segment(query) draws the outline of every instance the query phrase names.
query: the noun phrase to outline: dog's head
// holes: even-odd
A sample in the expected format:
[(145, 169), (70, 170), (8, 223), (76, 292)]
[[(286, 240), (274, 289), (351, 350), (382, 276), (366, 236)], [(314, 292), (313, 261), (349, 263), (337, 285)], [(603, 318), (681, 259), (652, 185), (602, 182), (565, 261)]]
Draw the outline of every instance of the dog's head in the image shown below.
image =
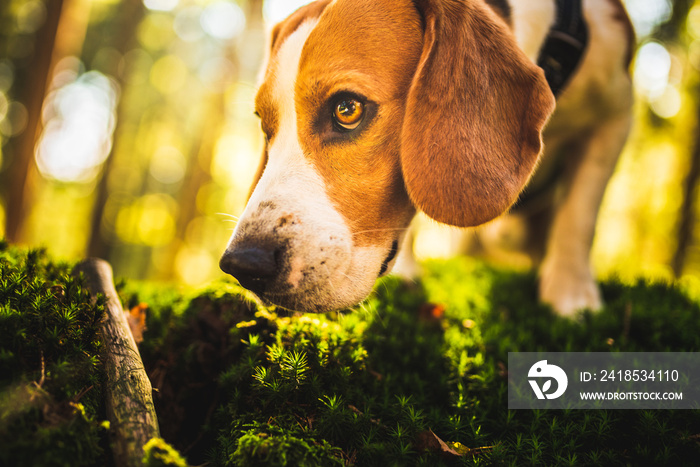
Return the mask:
[(300, 9), (274, 28), (264, 79), (255, 99), (266, 140), (263, 161), (252, 194), (221, 260), (220, 267), (268, 302), (299, 311), (326, 311), (356, 304), (369, 293), (376, 279), (391, 268), (406, 229), (418, 207), (435, 220), (457, 226), (472, 226), (487, 222), (508, 209), (531, 174), (541, 150), (541, 131), (554, 105), (542, 72), (519, 51), (506, 25), (479, 0), (321, 0)]

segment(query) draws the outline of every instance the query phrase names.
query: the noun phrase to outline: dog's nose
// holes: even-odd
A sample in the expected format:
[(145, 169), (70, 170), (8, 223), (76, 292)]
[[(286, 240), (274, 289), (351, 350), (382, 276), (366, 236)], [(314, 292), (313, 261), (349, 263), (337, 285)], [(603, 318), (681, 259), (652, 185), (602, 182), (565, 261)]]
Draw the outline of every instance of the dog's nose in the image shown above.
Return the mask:
[(235, 277), (242, 286), (256, 293), (263, 293), (268, 284), (277, 274), (278, 269), (277, 264), (275, 250), (256, 246), (240, 247), (226, 250), (220, 260), (220, 267), (222, 271)]

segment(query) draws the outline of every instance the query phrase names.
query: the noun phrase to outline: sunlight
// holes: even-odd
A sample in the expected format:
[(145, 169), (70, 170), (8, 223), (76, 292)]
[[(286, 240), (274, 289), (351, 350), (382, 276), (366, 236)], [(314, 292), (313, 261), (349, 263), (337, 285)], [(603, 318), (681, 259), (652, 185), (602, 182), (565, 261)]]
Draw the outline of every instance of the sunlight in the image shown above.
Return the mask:
[(172, 11), (178, 4), (180, 0), (144, 0), (143, 2), (146, 7), (150, 10), (161, 11)]
[(26, 108), (21, 102), (13, 101), (8, 103), (4, 118), (0, 120), (0, 134), (9, 137), (17, 136), (26, 128), (28, 116)]
[(150, 52), (163, 50), (168, 48), (172, 43), (176, 36), (173, 24), (173, 20), (169, 15), (161, 14), (147, 15), (139, 25), (137, 32), (137, 39), (146, 51)]
[(206, 250), (185, 246), (178, 253), (175, 260), (176, 266), (176, 270), (180, 280), (186, 284), (191, 285), (199, 285), (210, 279), (210, 275), (216, 266), (216, 262), (212, 256)]
[(176, 228), (175, 219), (177, 204), (170, 196), (163, 194), (150, 194), (139, 199), (135, 202), (121, 209), (117, 216), (116, 231), (119, 238), (128, 243), (152, 246), (164, 246), (173, 240)]
[(9, 109), (9, 102), (4, 92), (0, 91), (0, 122), (5, 119)]
[(263, 7), (263, 15), (266, 22), (271, 25), (278, 23), (302, 6), (311, 3), (311, 0), (265, 0)]
[(634, 25), (636, 33), (638, 37), (644, 37), (651, 33), (655, 26), (669, 18), (671, 13), (671, 4), (669, 0), (624, 0), (628, 13)]
[(688, 31), (696, 40), (700, 40), (700, 4), (693, 6), (689, 12), (688, 17), (686, 23)]
[(174, 19), (173, 26), (175, 32), (179, 38), (186, 42), (194, 42), (203, 37), (204, 33), (200, 23), (200, 17), (202, 13), (202, 9), (197, 6), (190, 6), (179, 11)]
[(185, 85), (188, 75), (188, 71), (187, 66), (180, 57), (173, 55), (166, 55), (155, 62), (150, 71), (150, 81), (154, 88), (166, 95), (174, 93), (180, 89)]
[(671, 68), (671, 57), (665, 47), (659, 43), (651, 41), (641, 46), (637, 54), (637, 59), (635, 63), (635, 87), (648, 98), (652, 99), (658, 97), (663, 94), (668, 84), (669, 75)]
[(92, 71), (82, 75), (76, 81), (50, 93), (44, 112), (45, 127), (37, 147), (36, 158), (40, 172), (47, 177), (66, 182), (87, 182), (95, 177), (100, 166), (108, 155), (111, 148), (111, 137), (115, 123), (114, 111), (117, 99), (116, 87), (110, 79), (98, 72)]
[(243, 187), (248, 187), (250, 184), (260, 158), (260, 151), (258, 146), (255, 141), (248, 136), (237, 134), (226, 134), (221, 137), (216, 145), (212, 167), (212, 174), (215, 179), (224, 186)]
[(172, 184), (177, 183), (183, 180), (187, 167), (187, 161), (181, 151), (175, 147), (167, 145), (165, 146), (159, 146), (153, 155), (150, 162), (149, 172), (154, 179), (164, 184)]
[(231, 39), (241, 34), (245, 27), (246, 21), (245, 15), (242, 10), (237, 4), (224, 1), (218, 1), (207, 6), (201, 14), (200, 21), (202, 27), (210, 36), (224, 40)]
[(679, 112), (682, 105), (682, 99), (679, 90), (674, 86), (671, 85), (666, 87), (662, 95), (650, 102), (651, 109), (659, 116), (666, 119), (676, 116)]
[(438, 224), (432, 221), (423, 222), (423, 224), (417, 232), (414, 243), (414, 252), (416, 259), (421, 260), (432, 258), (446, 258), (454, 255), (455, 251), (453, 243), (453, 231), (450, 227)]
[(235, 76), (236, 68), (235, 64), (226, 58), (222, 57), (214, 57), (203, 63), (199, 68), (198, 75), (203, 84), (213, 91), (219, 92), (223, 92), (231, 81), (231, 77)]

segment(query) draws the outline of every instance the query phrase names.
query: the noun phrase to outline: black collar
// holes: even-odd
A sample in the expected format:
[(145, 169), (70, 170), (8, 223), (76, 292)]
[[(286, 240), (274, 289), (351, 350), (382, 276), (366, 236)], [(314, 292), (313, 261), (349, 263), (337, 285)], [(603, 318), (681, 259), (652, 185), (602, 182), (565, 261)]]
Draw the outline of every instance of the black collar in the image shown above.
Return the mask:
[(557, 97), (575, 71), (581, 60), (588, 42), (588, 30), (586, 22), (583, 16), (581, 0), (556, 0), (556, 19), (540, 51), (537, 63), (545, 72), (545, 76), (552, 92)]

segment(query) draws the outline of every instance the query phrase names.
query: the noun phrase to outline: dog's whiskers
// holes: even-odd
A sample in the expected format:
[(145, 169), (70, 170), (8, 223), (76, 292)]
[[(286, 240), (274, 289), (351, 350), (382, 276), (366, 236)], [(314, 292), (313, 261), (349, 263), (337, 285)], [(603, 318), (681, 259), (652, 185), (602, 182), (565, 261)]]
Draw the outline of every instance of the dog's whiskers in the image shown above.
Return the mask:
[(234, 216), (226, 213), (217, 213), (215, 214), (220, 216), (227, 217), (229, 218), (227, 219), (222, 219), (223, 222), (229, 223), (233, 223), (235, 227), (239, 221), (239, 217)]
[(231, 215), (232, 214), (218, 212), (214, 214), (230, 218), (236, 221), (240, 220), (239, 219), (239, 217)]
[(328, 276), (328, 282), (331, 289), (334, 294), (337, 294), (337, 292), (333, 284), (331, 279), (331, 275), (330, 270), (329, 270), (327, 265), (325, 264), (323, 264), (324, 269), (325, 269)]

